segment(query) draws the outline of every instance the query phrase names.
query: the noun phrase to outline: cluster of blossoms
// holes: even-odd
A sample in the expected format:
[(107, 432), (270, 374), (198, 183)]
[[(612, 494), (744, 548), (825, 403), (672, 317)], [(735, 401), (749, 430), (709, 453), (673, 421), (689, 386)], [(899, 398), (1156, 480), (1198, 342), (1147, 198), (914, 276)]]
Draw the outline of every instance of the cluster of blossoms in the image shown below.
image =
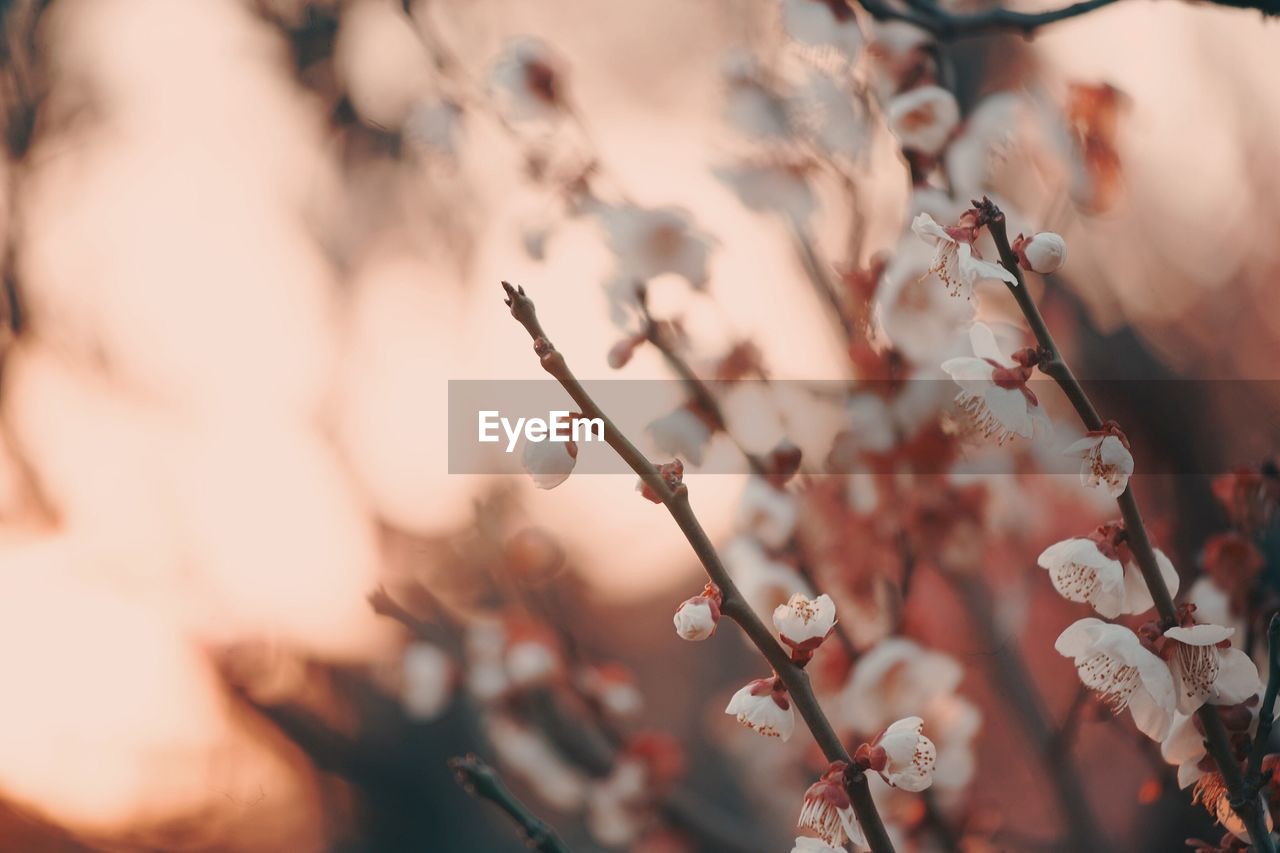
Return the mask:
[[(1102, 87), (1071, 87), (1062, 119), (1047, 118), (1045, 104), (1011, 93), (990, 94), (966, 114), (940, 80), (924, 33), (904, 25), (871, 23), (840, 0), (780, 0), (780, 23), (797, 47), (776, 67), (738, 51), (725, 61), (726, 117), (748, 144), (741, 158), (715, 171), (749, 208), (780, 217), (818, 289), (829, 297), (843, 328), (857, 385), (841, 403), (846, 426), (819, 460), (831, 481), (799, 477), (800, 452), (785, 442), (752, 463), (732, 539), (721, 552), (741, 598), (757, 613), (770, 614), (778, 641), (795, 667), (809, 667), (820, 697), (838, 709), (833, 722), (856, 748), (847, 762), (832, 762), (803, 795), (795, 850), (822, 851), (866, 843), (849, 795), (849, 774), (865, 774), (881, 807), (901, 815), (894, 798), (935, 785), (949, 816), (963, 824), (963, 791), (975, 773), (973, 742), (982, 717), (959, 690), (965, 672), (954, 659), (916, 639), (909, 598), (912, 577), (926, 568), (962, 586), (979, 577), (1015, 535), (1034, 537), (1052, 524), (1030, 518), (1034, 486), (1015, 473), (1035, 466), (1040, 448), (1009, 448), (1009, 469), (975, 474), (967, 448), (1049, 435), (1051, 416), (1032, 386), (1037, 370), (1051, 374), (1059, 355), (992, 320), (982, 303), (993, 290), (1022, 287), (1022, 274), (1056, 275), (1068, 261), (1067, 242), (1053, 231), (1024, 228), (1001, 253), (990, 231), (992, 210), (1013, 224), (1026, 222), (1001, 198), (998, 173), (1023, 141), (1017, 134), (1033, 119), (1054, 124), (1048, 133), (1078, 207), (1097, 211), (1113, 201), (1117, 161), (1109, 139), (1114, 105)], [(1234, 620), (1249, 619), (1261, 558), (1247, 536), (1275, 519), (1280, 478), (1268, 470), (1241, 473), (1217, 490), (1239, 530), (1211, 540), (1201, 560), (1207, 576), (1192, 587), (1177, 625), (1103, 621), (1148, 614), (1156, 574), (1172, 597), (1180, 576), (1162, 551), (1145, 567), (1120, 521), (1045, 547), (1037, 560), (1063, 598), (1096, 611), (1062, 631), (1055, 648), (1074, 662), (1082, 682), (1114, 711), (1129, 710), (1138, 728), (1161, 745), (1180, 778), (1231, 832), (1243, 833), (1196, 727), (1196, 709), (1216, 705), (1241, 743), (1256, 729), (1261, 683)], [(639, 749), (622, 749), (603, 781), (590, 782), (542, 734), (516, 720), (524, 692), (568, 685), (617, 716), (639, 704), (604, 667), (571, 675), (555, 637), (533, 629), (486, 628), (467, 644), (466, 678), (470, 692), (495, 709), (490, 736), (508, 766), (560, 809), (579, 809), (602, 844), (626, 844), (651, 816), (656, 795), (673, 777)], [(607, 355), (611, 368), (624, 369), (638, 348), (652, 344), (674, 359), (696, 351), (678, 319), (657, 321), (648, 313), (646, 291), (657, 279), (680, 279), (694, 292), (709, 289), (717, 240), (679, 206), (644, 207), (604, 192), (594, 151), (564, 162), (535, 149), (529, 171), (565, 202), (567, 215), (597, 222), (615, 263), (605, 286), (622, 336)], [(854, 257), (841, 276), (827, 276), (810, 223), (832, 183), (855, 184), (888, 134), (912, 187), (899, 241), (888, 256)], [(492, 69), (488, 82), (505, 120), (563, 128), (578, 121), (568, 99), (563, 63), (548, 46), (526, 38), (512, 43)], [(666, 459), (658, 471), (669, 489), (680, 487), (686, 465), (701, 466), (710, 441), (730, 427), (707, 400), (696, 396), (653, 421), (646, 432)], [(1056, 505), (1089, 506), (1090, 496), (1124, 497), (1135, 466), (1129, 439), (1113, 421), (1056, 450), (1079, 462), (1085, 497), (1053, 495)], [(796, 727), (795, 700), (776, 671), (737, 689), (724, 711), (755, 734), (788, 742)], [(724, 592), (713, 583), (679, 605), (672, 620), (679, 638), (698, 642), (712, 637), (725, 610)], [(405, 659), (408, 705), (426, 710), (455, 675), (447, 664), (420, 647)], [(575, 467), (573, 446), (529, 445), (521, 459), (539, 488), (562, 485)], [(762, 358), (749, 342), (740, 341), (704, 362), (717, 379), (764, 378)], [(525, 239), (531, 255), (542, 255), (549, 228)], [(940, 376), (952, 379), (959, 392), (926, 380)], [(650, 501), (662, 499), (643, 481), (637, 488)]]

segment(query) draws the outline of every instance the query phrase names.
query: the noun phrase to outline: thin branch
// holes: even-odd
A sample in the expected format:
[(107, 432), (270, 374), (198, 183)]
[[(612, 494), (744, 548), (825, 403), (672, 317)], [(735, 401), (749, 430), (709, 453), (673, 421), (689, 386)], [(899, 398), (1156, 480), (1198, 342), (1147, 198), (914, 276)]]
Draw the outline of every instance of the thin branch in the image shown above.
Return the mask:
[[(1018, 284), (1007, 284), (1044, 354), (1039, 368), (1059, 385), (1086, 427), (1091, 431), (1103, 428), (1103, 421), (1083, 388), (1066, 363), (1027, 287), (1018, 260), (1008, 238), (1005, 216), (991, 201), (985, 199), (978, 206), (981, 212), (980, 220), (986, 224), (996, 244), (1002, 265), (1014, 275)], [(1276, 853), (1275, 843), (1266, 826), (1264, 808), (1256, 791), (1251, 792), (1232, 748), (1225, 727), (1215, 706), (1205, 703), (1196, 711), (1205, 731), (1207, 749), (1217, 765), (1230, 794), (1231, 805), (1248, 829), (1254, 845), (1261, 853)], [(1166, 628), (1177, 624), (1177, 612), (1171, 595), (1165, 583), (1130, 483), (1117, 500), (1125, 526), (1127, 541), (1151, 594), (1160, 620)]]
[[(1119, 0), (1083, 0), (1055, 9), (1039, 12), (1024, 12), (998, 7), (971, 13), (954, 13), (929, 0), (905, 0), (905, 8), (897, 6), (890, 0), (858, 0), (859, 4), (876, 19), (904, 21), (926, 31), (939, 40), (955, 40), (1009, 31), (1028, 39), (1043, 27), (1087, 14), (1117, 2)], [(1213, 5), (1256, 10), (1267, 16), (1280, 16), (1280, 0), (1209, 0)]]
[(1269, 675), (1262, 703), (1259, 710), (1258, 727), (1250, 750), (1245, 777), (1248, 784), (1256, 791), (1260, 791), (1265, 782), (1262, 777), (1261, 765), (1267, 750), (1273, 723), (1277, 694), (1280, 689), (1280, 613), (1272, 616), (1268, 629), (1269, 657)]
[(467, 792), (479, 798), (492, 802), (510, 817), (527, 839), (532, 849), (546, 853), (571, 853), (570, 849), (547, 823), (539, 818), (511, 793), (495, 770), (474, 755), (450, 759), (448, 763)]
[[(687, 487), (683, 484), (670, 489), (656, 468), (597, 405), (548, 339), (524, 290), (503, 282), (512, 316), (528, 331), (544, 369), (564, 387), (586, 418), (599, 418), (604, 425), (605, 440), (637, 474), (652, 493), (658, 496), (681, 530), (710, 578), (721, 590), (723, 596), (722, 613), (737, 623), (766, 659), (786, 687), (793, 703), (829, 762), (850, 762), (849, 754), (817, 702), (807, 672), (796, 666), (740, 593), (691, 507)], [(865, 774), (852, 767), (845, 775), (845, 784), (855, 812), (873, 853), (892, 853), (894, 848), (872, 799)]]
[(1083, 0), (1058, 9), (1036, 13), (1021, 12), (998, 7), (980, 12), (960, 14), (953, 13), (927, 0), (911, 3), (908, 9), (897, 8), (888, 0), (859, 0), (861, 6), (877, 19), (905, 21), (925, 30), (939, 40), (952, 40), (989, 34), (995, 32), (1007, 31), (1030, 37), (1040, 28), (1061, 21), (1080, 16), (1117, 2), (1117, 0)]

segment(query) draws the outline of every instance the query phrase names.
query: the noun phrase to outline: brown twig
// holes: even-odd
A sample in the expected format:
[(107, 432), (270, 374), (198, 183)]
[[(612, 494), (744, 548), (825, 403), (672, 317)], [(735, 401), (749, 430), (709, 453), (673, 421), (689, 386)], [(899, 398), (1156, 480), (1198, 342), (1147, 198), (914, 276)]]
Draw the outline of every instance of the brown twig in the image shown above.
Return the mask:
[[(522, 289), (503, 282), (512, 316), (528, 331), (544, 369), (561, 384), (586, 418), (599, 418), (604, 424), (606, 441), (637, 474), (648, 489), (659, 498), (679, 527), (712, 581), (719, 586), (723, 596), (722, 613), (737, 623), (766, 659), (786, 687), (794, 705), (828, 761), (850, 762), (849, 754), (817, 702), (807, 673), (791, 661), (788, 654), (751, 608), (737, 588), (690, 505), (687, 487), (682, 484), (670, 489), (657, 469), (616, 426), (594, 401), (567, 365), (563, 355), (551, 344), (536, 315), (533, 302)], [(872, 799), (866, 777), (860, 770), (845, 773), (845, 784), (855, 813), (873, 853), (892, 853), (894, 848)]]
[[(976, 205), (996, 244), (1002, 265), (1014, 275), (1017, 283), (1007, 285), (1028, 323), (1042, 352), (1039, 369), (1058, 384), (1086, 427), (1091, 431), (1103, 428), (1103, 421), (1084, 389), (1065, 361), (1027, 286), (1017, 257), (1008, 238), (1005, 216), (988, 198)], [(1196, 711), (1205, 731), (1207, 748), (1217, 765), (1230, 794), (1231, 805), (1248, 829), (1254, 846), (1264, 853), (1277, 853), (1274, 841), (1266, 827), (1264, 808), (1256, 791), (1251, 792), (1232, 748), (1224, 725), (1215, 707), (1206, 702)], [(1178, 623), (1176, 608), (1159, 568), (1151, 542), (1130, 483), (1117, 499), (1127, 535), (1127, 541), (1151, 594), (1160, 620), (1166, 628)]]
[(1257, 731), (1251, 746), (1246, 768), (1245, 777), (1246, 783), (1255, 794), (1260, 791), (1267, 781), (1263, 777), (1261, 766), (1267, 751), (1273, 724), (1277, 694), (1280, 690), (1280, 613), (1272, 616), (1268, 629), (1268, 655), (1269, 667), (1268, 680), (1259, 712)]
[[(999, 7), (972, 13), (954, 13), (940, 6), (932, 0), (909, 0), (904, 8), (896, 6), (891, 0), (858, 0), (859, 4), (876, 19), (904, 21), (925, 30), (939, 40), (954, 40), (1003, 32), (1010, 32), (1029, 38), (1045, 26), (1087, 14), (1117, 2), (1119, 0), (1083, 0), (1055, 9), (1039, 12), (1022, 12)], [(1280, 16), (1280, 3), (1275, 0), (1211, 0), (1212, 4), (1234, 8), (1257, 10), (1265, 16)]]
[(495, 770), (474, 755), (450, 759), (448, 763), (465, 790), (474, 796), (492, 802), (511, 818), (528, 841), (531, 848), (542, 853), (571, 853), (570, 849), (547, 823), (538, 817), (509, 790)]

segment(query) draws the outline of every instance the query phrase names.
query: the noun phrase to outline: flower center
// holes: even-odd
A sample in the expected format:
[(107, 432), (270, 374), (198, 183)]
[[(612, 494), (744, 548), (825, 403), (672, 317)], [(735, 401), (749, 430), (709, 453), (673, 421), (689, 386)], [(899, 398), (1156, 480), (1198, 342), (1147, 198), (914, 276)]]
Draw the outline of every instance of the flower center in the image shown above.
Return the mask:
[(1093, 596), (1097, 593), (1101, 585), (1096, 570), (1091, 567), (1077, 563), (1069, 563), (1055, 570), (1053, 577), (1053, 582), (1056, 588), (1067, 598), (1074, 601), (1091, 601)]
[(1077, 669), (1083, 684), (1096, 692), (1100, 700), (1109, 706), (1117, 714), (1127, 706), (1140, 681), (1137, 669), (1118, 660), (1103, 652), (1099, 652), (1077, 663)]
[(1220, 668), (1220, 659), (1216, 647), (1211, 645), (1199, 646), (1180, 642), (1176, 642), (1173, 658), (1173, 664), (1181, 676), (1183, 690), (1189, 697), (1203, 697), (1210, 694)]

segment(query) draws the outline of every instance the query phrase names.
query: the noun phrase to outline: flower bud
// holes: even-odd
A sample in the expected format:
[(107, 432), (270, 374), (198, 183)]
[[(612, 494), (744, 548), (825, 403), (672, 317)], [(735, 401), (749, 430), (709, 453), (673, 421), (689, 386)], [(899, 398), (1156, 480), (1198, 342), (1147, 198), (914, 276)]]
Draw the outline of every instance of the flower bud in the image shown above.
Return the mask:
[(576, 464), (577, 448), (573, 441), (547, 441), (535, 442), (526, 440), (521, 456), (522, 465), (532, 478), (536, 487), (540, 489), (552, 489), (564, 482), (572, 472)]
[(714, 584), (708, 584), (702, 594), (689, 598), (680, 605), (675, 614), (673, 621), (678, 635), (683, 639), (691, 641), (707, 640), (714, 632), (720, 617), (721, 592)]
[(1054, 232), (1040, 232), (1030, 238), (1019, 237), (1015, 242), (1013, 247), (1019, 258), (1023, 268), (1042, 274), (1052, 274), (1063, 266), (1067, 257), (1067, 247), (1063, 238)]

